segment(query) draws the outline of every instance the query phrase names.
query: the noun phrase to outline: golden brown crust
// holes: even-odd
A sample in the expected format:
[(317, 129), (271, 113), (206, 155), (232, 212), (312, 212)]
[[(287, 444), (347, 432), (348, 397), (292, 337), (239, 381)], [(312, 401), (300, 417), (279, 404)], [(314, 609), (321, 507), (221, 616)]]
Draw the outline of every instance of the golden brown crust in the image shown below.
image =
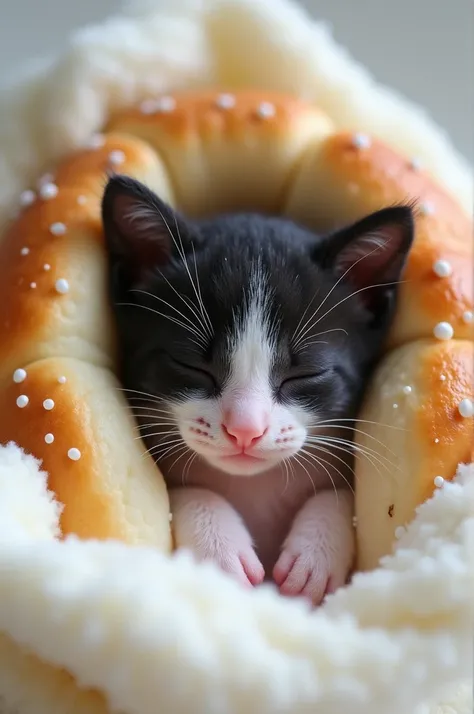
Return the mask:
[(45, 357), (61, 355), (75, 357), (106, 365), (113, 365), (114, 345), (112, 325), (106, 302), (105, 287), (106, 272), (100, 218), (100, 202), (108, 171), (118, 167), (110, 161), (116, 151), (123, 160), (120, 165), (123, 170), (156, 185), (168, 200), (173, 195), (164, 180), (165, 173), (159, 160), (150, 148), (138, 140), (127, 137), (110, 135), (97, 148), (79, 152), (61, 164), (52, 180), (43, 182), (34, 203), (23, 210), (18, 219), (8, 227), (1, 243), (0, 280), (1, 289), (0, 310), (0, 378), (20, 366)]
[(119, 539), (133, 544), (149, 542), (167, 551), (169, 544), (168, 502), (164, 484), (152, 460), (143, 456), (145, 449), (137, 439), (130, 413), (118, 383), (108, 370), (71, 358), (51, 358), (26, 365), (24, 378), (18, 383), (11, 378), (4, 380), (0, 392), (0, 443), (13, 441), (42, 461), (43, 468), (49, 475), (49, 487), (64, 506), (60, 524), (63, 535), (74, 533), (83, 538)]
[[(472, 221), (449, 195), (445, 192), (420, 168), (399, 155), (388, 146), (367, 137), (369, 145), (361, 147), (357, 146), (357, 134), (338, 133), (328, 138), (307, 154), (289, 192), (284, 210), (286, 214), (311, 226), (327, 230), (342, 222), (350, 222), (386, 206), (417, 201), (416, 241), (411, 252), (399, 297), (399, 306), (388, 344), (389, 348), (414, 339), (432, 336), (435, 325), (443, 320), (451, 323), (456, 337), (460, 339), (472, 339), (474, 323), (465, 321), (463, 316), (474, 309)], [(449, 276), (440, 278), (435, 272), (436, 261), (446, 261), (452, 271)], [(318, 186), (317, 199), (312, 201), (314, 186)]]
[(321, 110), (291, 97), (273, 92), (250, 90), (231, 94), (212, 91), (181, 93), (160, 99), (166, 108), (147, 113), (140, 109), (131, 109), (111, 119), (107, 129), (127, 133), (139, 137), (155, 148), (167, 167), (179, 205), (186, 213), (196, 216), (242, 209), (278, 213), (286, 187), (297, 164), (309, 146), (320, 141), (334, 130), (332, 122)]
[(417, 506), (430, 497), (436, 487), (435, 477), (450, 480), (454, 477), (459, 463), (469, 463), (473, 459), (474, 425), (472, 417), (462, 416), (459, 407), (464, 399), (473, 399), (474, 365), (474, 342), (455, 340), (444, 342), (432, 340), (420, 340), (395, 349), (384, 358), (376, 371), (361, 411), (355, 442), (368, 455), (359, 457), (356, 472), (356, 501), (359, 567), (365, 569), (375, 568), (380, 557), (390, 551), (396, 529), (410, 522)]
[[(134, 438), (133, 425), (111, 372), (115, 363), (114, 335), (105, 297), (105, 262), (100, 221), (100, 200), (109, 170), (135, 175), (172, 204), (194, 215), (239, 209), (281, 212), (318, 229), (327, 230), (390, 204), (418, 200), (417, 232), (385, 358), (371, 384), (361, 417), (360, 446), (374, 449), (375, 439), (383, 446), (382, 463), (392, 463), (392, 450), (400, 461), (393, 474), (381, 478), (378, 459), (359, 461), (357, 477), (357, 502), (361, 568), (375, 565), (377, 556), (389, 550), (396, 523), (410, 519), (417, 504), (432, 494), (434, 476), (452, 477), (458, 462), (472, 458), (472, 417), (459, 416), (459, 399), (472, 398), (473, 366), (473, 335), (472, 220), (422, 169), (382, 143), (364, 136), (335, 132), (331, 120), (317, 108), (280, 94), (252, 90), (232, 93), (200, 91), (163, 97), (112, 117), (103, 136), (93, 138), (91, 146), (64, 160), (33, 202), (8, 229), (0, 245), (0, 441), (14, 440), (44, 462), (52, 488), (65, 507), (61, 524), (64, 533), (151, 543), (169, 549), (168, 503), (161, 475), (149, 459), (141, 459), (143, 448)], [(439, 321), (451, 324), (455, 337), (444, 342), (432, 337)], [(13, 382), (13, 372), (22, 367), (28, 375), (22, 382)], [(80, 450), (79, 462), (68, 458), (69, 448)], [(45, 398), (56, 402), (53, 411), (43, 408)], [(28, 396), (28, 406), (17, 407), (16, 399)], [(380, 424), (403, 427), (387, 433)], [(54, 443), (46, 444), (45, 435), (54, 433)], [(68, 379), (63, 385), (56, 380), (63, 375)]]

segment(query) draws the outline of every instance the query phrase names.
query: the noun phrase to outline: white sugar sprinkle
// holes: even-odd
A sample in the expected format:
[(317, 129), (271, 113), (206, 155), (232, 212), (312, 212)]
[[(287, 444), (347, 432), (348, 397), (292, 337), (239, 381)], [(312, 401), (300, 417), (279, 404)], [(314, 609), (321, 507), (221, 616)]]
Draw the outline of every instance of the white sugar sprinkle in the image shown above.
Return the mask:
[(50, 264), (44, 264), (43, 269), (44, 271), (48, 272), (51, 268)]
[(65, 384), (67, 382), (67, 378), (65, 376), (62, 376), (58, 377), (58, 383), (63, 384)]
[(463, 322), (467, 324), (473, 323), (474, 319), (474, 312), (468, 310), (463, 313), (462, 318)]
[(171, 96), (161, 96), (156, 102), (156, 111), (162, 113), (168, 113), (173, 111), (176, 107), (176, 100)]
[(35, 282), (31, 282), (30, 284), (30, 288), (32, 289), (36, 289), (37, 285), (37, 283)]
[(65, 234), (67, 230), (66, 226), (64, 223), (60, 222), (56, 222), (52, 224), (51, 224), (49, 229), (52, 234), (56, 236), (61, 236)]
[(418, 157), (414, 157), (410, 160), (409, 164), (410, 168), (414, 171), (420, 171), (423, 165), (422, 161)]
[(20, 253), (22, 256), (26, 256), (30, 253), (30, 249), (27, 247), (23, 247), (20, 252)]
[(452, 268), (449, 262), (445, 260), (441, 259), (436, 261), (433, 265), (433, 270), (436, 275), (441, 278), (448, 277), (452, 274)]
[(421, 215), (424, 216), (429, 216), (434, 214), (435, 212), (435, 207), (433, 203), (429, 201), (425, 201), (420, 204), (419, 209)]
[(440, 440), (438, 439), (440, 438), (435, 438), (434, 441), (435, 444), (438, 444)]
[(464, 398), (460, 403), (458, 407), (459, 412), (462, 417), (468, 418), (474, 415), (474, 402), (468, 398)]
[(53, 434), (51, 433), (47, 433), (44, 438), (45, 443), (47, 444), (51, 444), (53, 443), (55, 438)]
[(274, 105), (268, 102), (262, 102), (257, 109), (257, 114), (260, 118), (264, 119), (273, 117), (277, 113)]
[(54, 198), (58, 195), (58, 187), (53, 183), (46, 183), (40, 186), (39, 193), (40, 197), (44, 200), (48, 200)]
[(87, 197), (83, 195), (79, 195), (77, 198), (77, 203), (80, 205), (84, 205), (87, 201)]
[(56, 281), (55, 286), (56, 291), (60, 294), (64, 294), (68, 293), (69, 289), (69, 284), (67, 280), (63, 278), (61, 278)]
[(446, 379), (446, 377), (443, 373), (441, 376), (440, 374), (440, 379), (441, 381), (445, 381)]
[(13, 381), (18, 384), (19, 384), (26, 380), (27, 374), (26, 370), (20, 368), (16, 370), (15, 370), (13, 374)]
[(355, 148), (360, 149), (368, 149), (371, 145), (371, 140), (369, 136), (365, 134), (361, 133), (355, 133), (352, 138), (352, 144)]
[(29, 402), (29, 397), (25, 395), (21, 395), (17, 398), (16, 403), (19, 408), (23, 408), (27, 406)]
[(405, 528), (402, 526), (398, 526), (395, 530), (395, 536), (398, 540), (399, 539), (403, 536), (405, 532)]
[(406, 386), (404, 386), (402, 392), (406, 395), (410, 394), (412, 391), (412, 387), (408, 385)]
[(114, 150), (109, 153), (108, 159), (111, 164), (115, 165), (119, 165), (125, 162), (126, 157), (123, 151), (119, 150)]
[(433, 333), (436, 338), (442, 340), (451, 340), (454, 334), (454, 330), (452, 326), (449, 322), (443, 321), (437, 324), (433, 329)]
[(21, 193), (20, 198), (20, 204), (22, 207), (26, 207), (31, 205), (35, 201), (36, 197), (36, 195), (34, 191), (30, 190), (26, 190)]
[(74, 447), (68, 450), (67, 454), (69, 459), (73, 461), (77, 461), (81, 458), (81, 454), (80, 450)]
[(230, 109), (236, 106), (236, 98), (231, 94), (220, 94), (216, 99), (215, 103), (218, 108), (223, 109)]
[(434, 484), (437, 488), (441, 488), (444, 484), (445, 479), (441, 476), (436, 476), (434, 479)]
[(45, 410), (50, 411), (53, 409), (54, 409), (55, 404), (53, 400), (51, 399), (47, 399), (43, 401), (43, 406)]
[(395, 409), (397, 409), (399, 405), (397, 403), (393, 403), (392, 407)]

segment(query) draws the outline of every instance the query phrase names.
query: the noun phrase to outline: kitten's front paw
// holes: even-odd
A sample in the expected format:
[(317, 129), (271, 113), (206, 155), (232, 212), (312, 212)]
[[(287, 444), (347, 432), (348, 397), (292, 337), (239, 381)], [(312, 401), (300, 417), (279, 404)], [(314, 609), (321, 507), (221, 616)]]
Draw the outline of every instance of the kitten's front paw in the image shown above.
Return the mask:
[(226, 538), (223, 544), (215, 544), (206, 552), (202, 554), (202, 560), (211, 560), (225, 572), (236, 578), (240, 583), (246, 587), (251, 587), (263, 583), (265, 572), (252, 546), (244, 543), (230, 543)]
[(282, 551), (273, 571), (273, 577), (282, 595), (307, 597), (314, 606), (320, 605), (326, 595), (333, 592), (346, 583), (354, 558), (355, 543), (352, 525), (352, 498), (351, 493), (323, 491), (310, 499), (297, 515), (289, 534), (284, 543)]
[(348, 569), (344, 566), (330, 560), (325, 552), (312, 542), (297, 537), (289, 538), (273, 570), (273, 577), (275, 582), (279, 587), (281, 594), (287, 596), (301, 596), (309, 599), (314, 606), (320, 605), (326, 595), (334, 591), (345, 583), (348, 575)]
[(175, 544), (178, 549), (190, 550), (198, 561), (212, 561), (221, 569), (235, 578), (244, 586), (249, 587), (260, 584), (264, 578), (264, 570), (254, 550), (251, 537), (240, 516), (222, 497), (203, 489), (182, 488), (169, 491), (173, 515), (173, 525)]

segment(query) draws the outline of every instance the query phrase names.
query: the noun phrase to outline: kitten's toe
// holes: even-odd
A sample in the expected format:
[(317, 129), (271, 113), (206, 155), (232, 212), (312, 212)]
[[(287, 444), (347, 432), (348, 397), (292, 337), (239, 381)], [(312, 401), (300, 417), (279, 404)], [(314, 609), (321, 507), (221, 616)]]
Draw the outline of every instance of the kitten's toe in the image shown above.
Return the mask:
[(264, 569), (253, 549), (240, 553), (239, 559), (244, 572), (250, 584), (253, 586), (259, 585), (263, 582), (265, 575)]
[(309, 600), (314, 607), (320, 605), (327, 594), (343, 584), (343, 580), (339, 583), (340, 578), (332, 576), (329, 565), (322, 554), (305, 549), (303, 552), (297, 553), (287, 550), (283, 551), (273, 571), (273, 577), (282, 595), (293, 597), (303, 597)]
[(230, 552), (229, 549), (222, 559), (217, 559), (217, 563), (221, 569), (233, 577), (245, 587), (252, 587), (258, 585), (263, 582), (265, 574), (262, 566), (253, 548), (250, 547), (239, 551)]
[(297, 556), (285, 549), (281, 554), (276, 564), (275, 565), (272, 573), (274, 582), (281, 587), (286, 580), (295, 563)]

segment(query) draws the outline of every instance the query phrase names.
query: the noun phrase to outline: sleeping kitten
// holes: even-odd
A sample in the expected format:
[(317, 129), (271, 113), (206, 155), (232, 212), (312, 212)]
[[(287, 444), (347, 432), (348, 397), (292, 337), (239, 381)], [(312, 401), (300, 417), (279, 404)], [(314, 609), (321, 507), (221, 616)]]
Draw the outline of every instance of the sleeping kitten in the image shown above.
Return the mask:
[(110, 295), (118, 330), (121, 379), (147, 445), (161, 468), (169, 488), (176, 547), (190, 549), (200, 561), (209, 558), (248, 587), (272, 578), (283, 594), (307, 596), (314, 605), (347, 581), (354, 555), (351, 439), (353, 422), (368, 377), (381, 348), (394, 309), (397, 287), (414, 234), (412, 208), (401, 206), (384, 209), (330, 235), (320, 237), (288, 220), (251, 215), (231, 215), (208, 220), (188, 220), (173, 210), (139, 182), (123, 176), (110, 178), (103, 199), (102, 211), (110, 271)]

